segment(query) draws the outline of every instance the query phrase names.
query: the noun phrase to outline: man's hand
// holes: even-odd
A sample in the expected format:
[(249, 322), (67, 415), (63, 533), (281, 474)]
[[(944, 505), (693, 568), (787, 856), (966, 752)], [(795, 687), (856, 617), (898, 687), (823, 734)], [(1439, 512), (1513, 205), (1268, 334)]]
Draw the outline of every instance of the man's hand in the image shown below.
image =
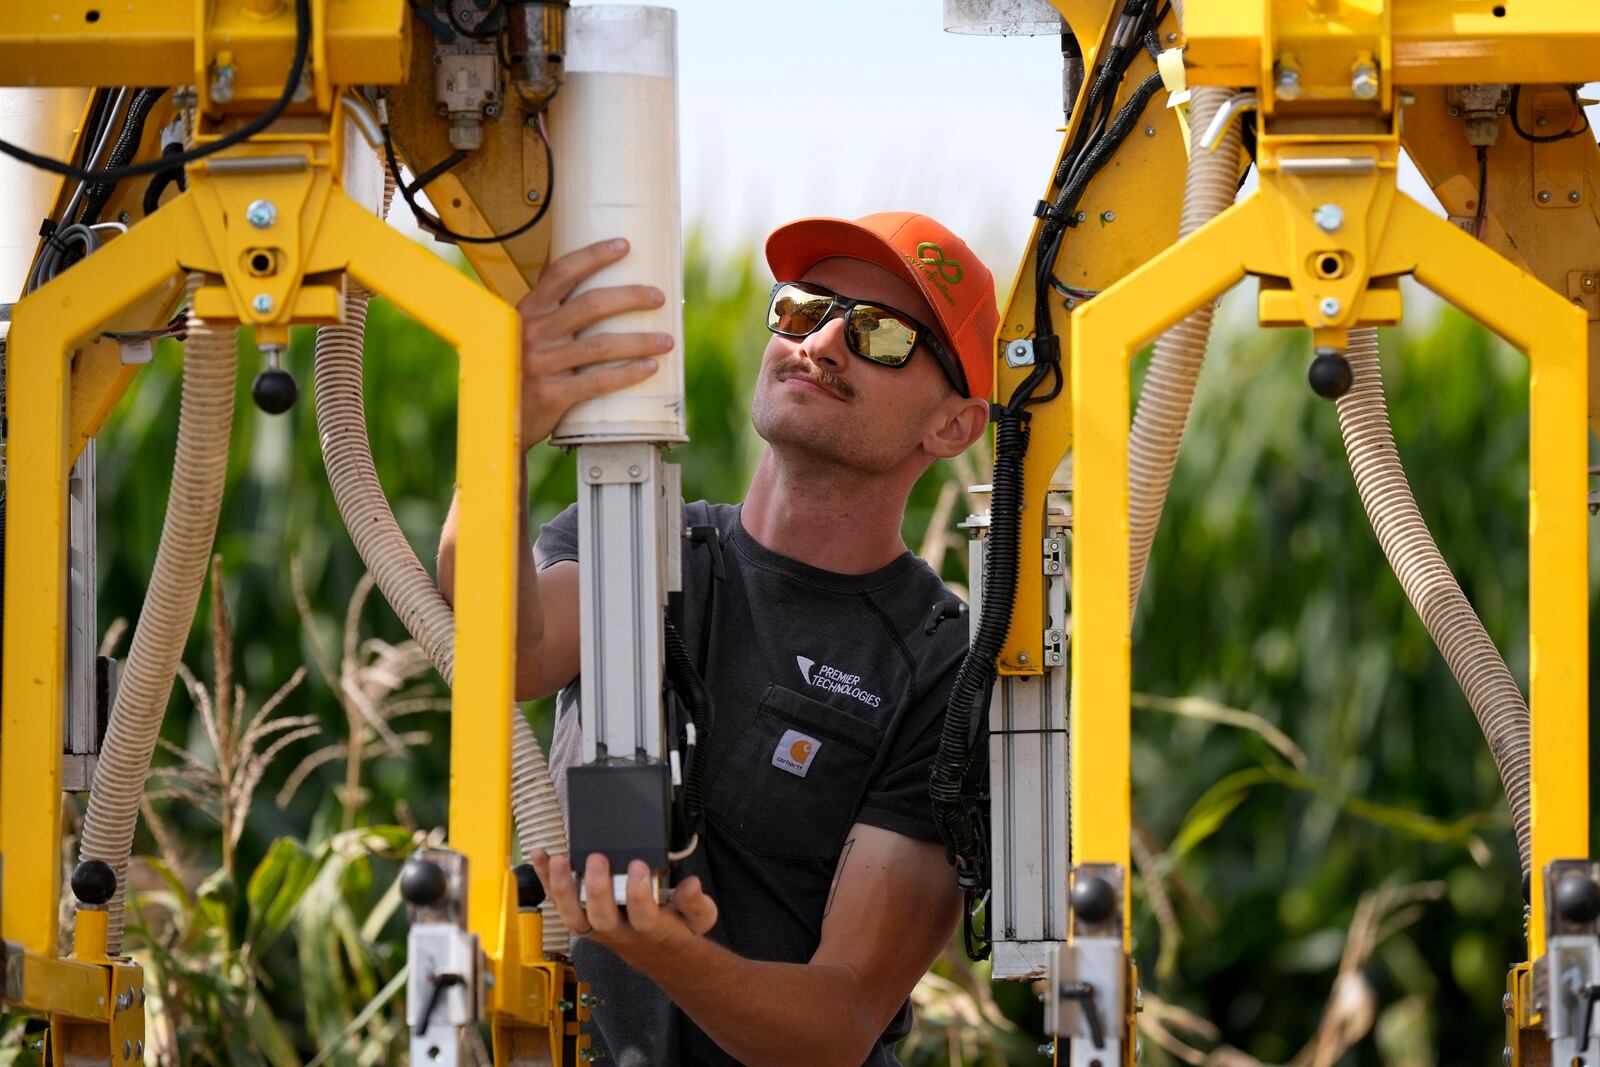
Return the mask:
[(564, 855), (549, 856), (541, 850), (534, 850), (529, 858), (566, 927), (575, 934), (589, 937), (608, 948), (636, 968), (649, 973), (655, 962), (673, 954), (688, 941), (705, 935), (717, 922), (717, 906), (705, 892), (698, 877), (689, 877), (673, 889), (670, 903), (662, 907), (655, 901), (650, 886), (650, 870), (642, 860), (630, 864), (627, 883), (627, 910), (625, 914), (617, 907), (611, 890), (612, 878), (608, 861), (601, 853), (588, 856), (585, 867), (585, 884), (590, 887), (587, 909), (580, 902), (570, 860)]
[[(653, 375), (658, 365), (652, 357), (672, 350), (673, 336), (663, 333), (600, 333), (576, 340), (576, 333), (617, 314), (659, 308), (665, 298), (659, 289), (642, 285), (594, 288), (573, 298), (574, 287), (627, 254), (628, 243), (620, 238), (573, 251), (547, 264), (534, 288), (517, 304), (522, 320), (523, 388), (520, 443), (524, 451), (549, 435), (569, 408), (580, 401), (635, 384)], [(608, 368), (593, 365), (626, 360)]]

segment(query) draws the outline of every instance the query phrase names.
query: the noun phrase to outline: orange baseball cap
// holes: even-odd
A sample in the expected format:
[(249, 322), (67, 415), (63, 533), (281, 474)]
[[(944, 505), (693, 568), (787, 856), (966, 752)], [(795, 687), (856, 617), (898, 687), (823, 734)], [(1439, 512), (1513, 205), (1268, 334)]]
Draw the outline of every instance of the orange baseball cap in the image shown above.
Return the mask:
[(993, 390), (994, 342), (999, 320), (993, 276), (963, 240), (929, 216), (910, 212), (887, 212), (868, 215), (854, 221), (830, 218), (806, 218), (784, 225), (770, 234), (765, 247), (768, 264), (779, 281), (797, 280), (820, 260), (835, 257), (858, 259), (884, 268), (916, 286), (932, 309), (966, 377), (969, 396), (987, 398)]

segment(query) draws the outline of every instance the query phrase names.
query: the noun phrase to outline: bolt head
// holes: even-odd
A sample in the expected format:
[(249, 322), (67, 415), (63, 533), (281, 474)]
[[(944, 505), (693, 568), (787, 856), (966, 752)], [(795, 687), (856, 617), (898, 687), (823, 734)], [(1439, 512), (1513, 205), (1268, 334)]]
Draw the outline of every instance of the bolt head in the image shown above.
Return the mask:
[(1541, 203), (1546, 203), (1550, 201), (1551, 195), (1549, 191), (1543, 190), (1538, 193), (1537, 198)]
[(256, 313), (264, 315), (272, 312), (275, 305), (272, 297), (268, 294), (263, 293), (255, 296), (251, 303), (251, 307)]
[(1287, 100), (1293, 100), (1299, 97), (1301, 90), (1301, 81), (1299, 71), (1291, 68), (1285, 68), (1278, 71), (1276, 79), (1276, 91), (1279, 98)]
[(1567, 195), (1568, 202), (1577, 203), (1581, 200), (1581, 194), (1575, 190), (1571, 190)]
[(1377, 97), (1380, 86), (1377, 69), (1369, 64), (1358, 64), (1353, 71), (1351, 86), (1353, 95), (1358, 99), (1365, 100), (1371, 100)]
[(1508, 1017), (1512, 1015), (1514, 1011), (1514, 998), (1509, 992), (1503, 995), (1502, 1002), (1503, 1013)]
[(1103, 223), (1109, 223), (1114, 222), (1116, 217), (1114, 211), (1108, 210), (1101, 213), (1101, 219)]
[(1505, 1067), (1509, 1067), (1513, 1062), (1513, 1055), (1512, 1050), (1508, 1045), (1502, 1049), (1502, 1063)]
[(1156, 129), (1153, 125), (1149, 125), (1144, 128), (1144, 134), (1148, 137), (1153, 137), (1156, 133)]
[(1325, 317), (1334, 318), (1340, 313), (1342, 306), (1338, 299), (1330, 296), (1322, 299), (1319, 303), (1319, 310)]
[(143, 1056), (144, 1046), (142, 1039), (136, 1040), (135, 1041), (134, 1053), (136, 1058), (142, 1059)]
[(1025, 652), (1018, 653), (1018, 661), (1021, 663), (1025, 663), (1029, 662), (1029, 655)]
[(224, 64), (215, 69), (210, 85), (210, 95), (213, 101), (220, 103), (228, 103), (233, 99), (235, 75), (234, 68), (230, 65)]
[(642, 470), (637, 464), (629, 467), (629, 476), (637, 478), (641, 476)]
[(1053, 1042), (1045, 1042), (1037, 1046), (1037, 1051), (1039, 1055), (1049, 1057), (1055, 1056), (1055, 1046)]
[(495, 104), (486, 104), (483, 109), (484, 116), (491, 119), (496, 117), (499, 113), (499, 107)]
[(1582, 283), (1585, 288), (1594, 288), (1596, 285), (1596, 281), (1593, 275), (1589, 276), (1585, 276)]
[(1087, 216), (1085, 212), (1080, 211), (1075, 214), (1075, 220), (1080, 223), (1086, 221)]
[(1536, 127), (1542, 129), (1547, 128), (1549, 124), (1548, 118), (1544, 116), (1541, 116), (1536, 119)]
[(1449, 116), (1453, 118), (1461, 116), (1462, 112), (1458, 106), (1451, 106), (1448, 110)]
[(264, 199), (258, 199), (253, 201), (248, 205), (246, 213), (247, 219), (252, 226), (263, 229), (272, 226), (276, 220), (276, 208), (272, 202)]
[(126, 1061), (131, 1059), (132, 1055), (132, 1045), (131, 1040), (126, 1040), (125, 1038), (122, 1058)]
[(1314, 210), (1313, 217), (1315, 224), (1323, 231), (1329, 233), (1337, 232), (1342, 226), (1344, 221), (1344, 214), (1342, 209), (1339, 205), (1332, 203), (1326, 203), (1319, 206)]
[(540, 191), (536, 189), (531, 189), (527, 191), (526, 198), (529, 203), (537, 203), (541, 197)]
[(598, 479), (601, 475), (601, 468), (597, 465), (595, 466), (591, 466), (588, 470), (588, 475), (590, 479)]

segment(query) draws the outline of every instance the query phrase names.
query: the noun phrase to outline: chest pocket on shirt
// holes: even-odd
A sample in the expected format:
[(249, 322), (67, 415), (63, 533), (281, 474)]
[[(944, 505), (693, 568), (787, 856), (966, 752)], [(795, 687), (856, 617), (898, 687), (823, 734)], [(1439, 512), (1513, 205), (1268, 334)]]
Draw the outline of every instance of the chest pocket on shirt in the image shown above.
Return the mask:
[(707, 792), (708, 811), (718, 824), (752, 852), (767, 857), (832, 862), (858, 807), (882, 738), (880, 730), (848, 713), (776, 685), (769, 686), (759, 707), (721, 765), (714, 770)]

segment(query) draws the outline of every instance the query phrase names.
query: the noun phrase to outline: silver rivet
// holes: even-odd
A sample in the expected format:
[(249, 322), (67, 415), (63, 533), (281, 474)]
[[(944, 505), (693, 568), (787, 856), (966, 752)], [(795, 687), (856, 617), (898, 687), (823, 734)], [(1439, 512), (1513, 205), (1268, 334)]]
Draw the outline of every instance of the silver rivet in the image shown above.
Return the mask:
[(588, 471), (588, 475), (591, 480), (598, 479), (601, 475), (601, 468), (598, 466), (591, 466)]
[(1536, 120), (1536, 127), (1542, 129), (1547, 128), (1549, 123), (1547, 117), (1543, 116), (1539, 116)]
[(1166, 36), (1165, 40), (1169, 43), (1174, 43), (1177, 39), (1177, 34), (1174, 32), (1169, 32)]
[(1589, 275), (1584, 277), (1582, 283), (1584, 288), (1594, 288), (1596, 284), (1595, 276)]
[(1581, 195), (1578, 191), (1574, 190), (1568, 193), (1567, 198), (1569, 202), (1576, 203), (1580, 201)]
[(1537, 199), (1542, 203), (1546, 203), (1550, 201), (1551, 197), (1550, 191), (1543, 190), (1538, 193)]
[(1342, 305), (1338, 299), (1332, 296), (1323, 298), (1320, 302), (1319, 307), (1322, 314), (1326, 317), (1331, 319), (1337, 316), (1340, 312)]
[(641, 476), (641, 469), (637, 464), (629, 467), (629, 476), (636, 478)]
[(271, 313), (274, 307), (274, 301), (270, 295), (263, 293), (255, 296), (252, 301), (251, 307), (256, 313), (264, 315)]
[(1101, 221), (1104, 223), (1110, 223), (1114, 222), (1116, 217), (1114, 211), (1108, 210), (1101, 213)]
[(1085, 212), (1080, 211), (1075, 214), (1075, 220), (1080, 223), (1086, 221), (1087, 216)]
[(499, 113), (499, 107), (495, 104), (486, 104), (483, 109), (484, 116), (491, 119), (496, 117)]
[(1147, 137), (1153, 137), (1156, 133), (1156, 128), (1152, 125), (1145, 126), (1144, 132)]
[(247, 208), (246, 216), (250, 224), (258, 228), (267, 228), (273, 225), (276, 219), (276, 209), (273, 203), (264, 199), (258, 199), (251, 202)]
[(1495, 110), (1497, 115), (1506, 115), (1508, 112), (1507, 106), (1502, 104), (1503, 105), (1497, 105)]
[(1341, 207), (1334, 203), (1326, 203), (1317, 207), (1313, 213), (1314, 222), (1323, 231), (1329, 233), (1337, 232), (1343, 226), (1344, 214)]
[(526, 198), (528, 202), (533, 203), (537, 202), (540, 199), (541, 195), (540, 191), (536, 189), (531, 189), (527, 191)]

